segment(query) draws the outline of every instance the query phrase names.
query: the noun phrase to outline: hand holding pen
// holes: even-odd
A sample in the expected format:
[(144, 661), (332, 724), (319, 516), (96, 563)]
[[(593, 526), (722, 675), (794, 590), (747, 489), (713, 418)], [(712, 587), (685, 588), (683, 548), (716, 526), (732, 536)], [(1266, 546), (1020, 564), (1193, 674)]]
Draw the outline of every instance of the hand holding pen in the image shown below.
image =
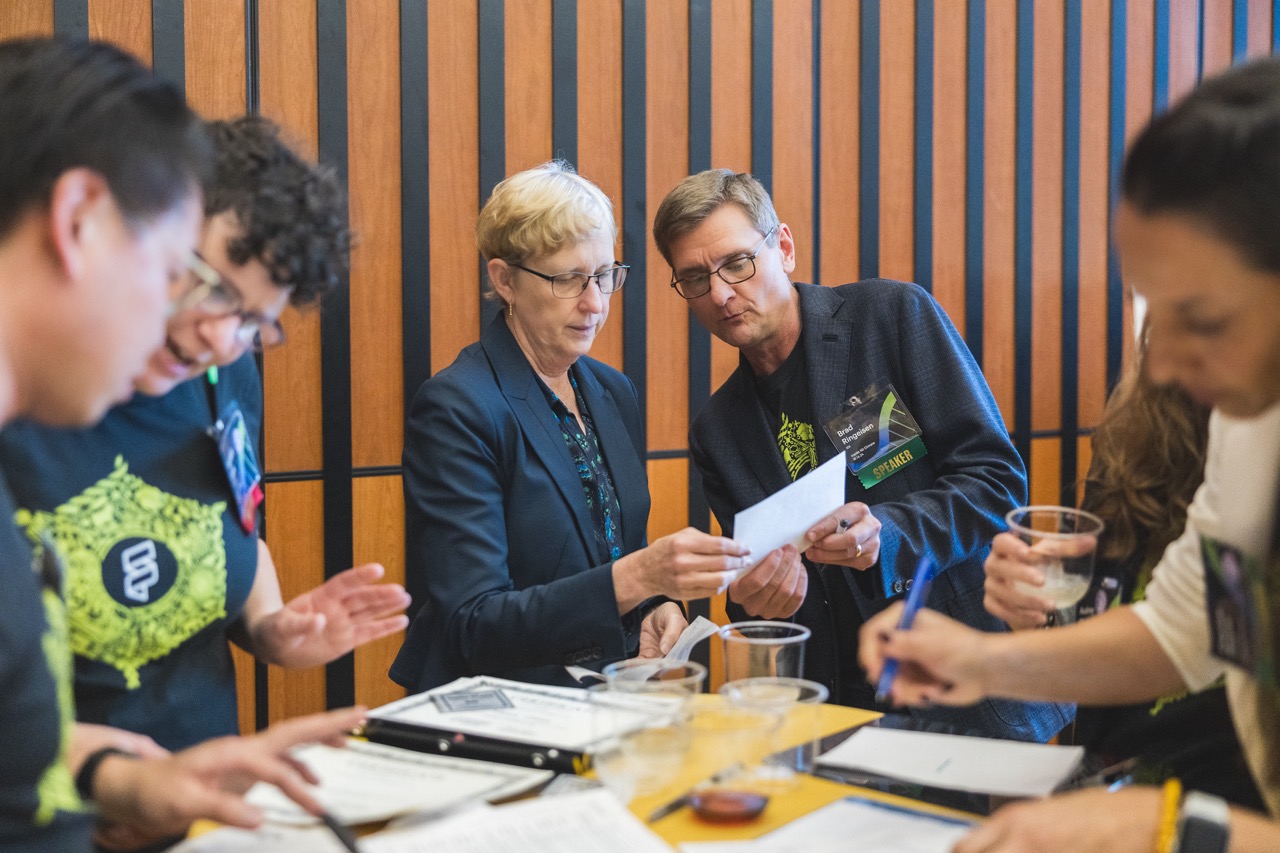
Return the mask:
[[(926, 555), (921, 558), (917, 568), (898, 622), (898, 631), (910, 630), (920, 609), (924, 606), (936, 571), (936, 564)], [(899, 659), (890, 657), (885, 661), (876, 687), (876, 701), (882, 703), (888, 703), (892, 698), (893, 685), (898, 673)]]
[(995, 689), (991, 682), (997, 673), (994, 645), (1009, 638), (1008, 634), (982, 632), (923, 606), (928, 594), (928, 583), (921, 584), (921, 579), (934, 577), (935, 569), (920, 567), (906, 602), (894, 604), (865, 623), (859, 636), (859, 660), (880, 694), (897, 705), (922, 706), (938, 703), (953, 705), (971, 704)]
[(868, 569), (875, 565), (879, 557), (881, 523), (865, 503), (855, 501), (847, 503), (813, 526), (805, 535), (810, 545), (805, 555), (811, 562), (835, 565), (843, 565), (860, 571)]

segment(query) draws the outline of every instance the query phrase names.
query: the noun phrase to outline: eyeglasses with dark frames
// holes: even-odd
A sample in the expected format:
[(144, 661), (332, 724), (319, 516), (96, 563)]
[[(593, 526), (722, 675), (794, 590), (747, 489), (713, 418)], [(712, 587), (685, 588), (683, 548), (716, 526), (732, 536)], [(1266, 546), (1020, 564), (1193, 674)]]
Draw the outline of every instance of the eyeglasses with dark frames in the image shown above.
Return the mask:
[(584, 292), (593, 280), (597, 282), (600, 292), (606, 296), (621, 289), (625, 281), (629, 266), (615, 262), (610, 268), (596, 273), (567, 272), (554, 275), (549, 275), (509, 261), (510, 266), (536, 276), (551, 283), (553, 296), (564, 299), (575, 299)]
[(194, 250), (186, 256), (186, 267), (195, 280), (195, 285), (174, 304), (174, 313), (193, 309), (212, 318), (220, 319), (232, 316), (238, 317), (237, 339), (243, 346), (257, 352), (282, 344), (285, 339), (285, 332), (279, 320), (265, 317), (255, 312), (245, 310), (241, 292)]
[(750, 254), (732, 257), (716, 269), (709, 272), (699, 272), (671, 282), (671, 286), (687, 301), (705, 295), (711, 289), (711, 275), (717, 275), (727, 284), (734, 285), (750, 280), (756, 273), (755, 259), (778, 227), (774, 225), (764, 236), (758, 245)]

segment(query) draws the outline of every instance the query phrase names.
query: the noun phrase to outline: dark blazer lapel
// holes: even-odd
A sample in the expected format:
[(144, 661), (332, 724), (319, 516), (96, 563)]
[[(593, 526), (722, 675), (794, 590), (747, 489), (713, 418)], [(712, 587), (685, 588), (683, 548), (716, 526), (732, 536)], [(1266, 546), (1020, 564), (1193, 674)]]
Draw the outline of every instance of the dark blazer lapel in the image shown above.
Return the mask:
[(825, 287), (804, 285), (798, 287), (802, 320), (801, 342), (805, 349), (810, 398), (815, 419), (813, 426), (819, 465), (837, 454), (837, 449), (822, 425), (840, 411), (841, 404), (851, 393), (857, 393), (862, 389), (847, 389), (853, 328), (849, 313), (853, 309), (836, 291)]
[(570, 510), (587, 553), (599, 556), (593, 522), (580, 479), (556, 421), (547, 404), (536, 375), (506, 326), (505, 320), (499, 315), (490, 324), (482, 335), (481, 343), (493, 369), (497, 384), (534, 451), (560, 492)]
[(610, 392), (597, 379), (587, 362), (578, 361), (579, 390), (590, 413), (606, 464), (612, 479), (622, 513), (621, 525), (623, 541), (629, 550), (639, 547), (645, 540), (645, 520), (648, 514), (647, 478), (643, 462), (629, 433), (621, 410)]
[(742, 416), (730, 428), (742, 456), (766, 494), (771, 494), (792, 481), (777, 446), (777, 438), (773, 435), (755, 387), (755, 380), (749, 364), (740, 356), (739, 367), (726, 382), (723, 391), (733, 394), (727, 406), (729, 411), (739, 412)]

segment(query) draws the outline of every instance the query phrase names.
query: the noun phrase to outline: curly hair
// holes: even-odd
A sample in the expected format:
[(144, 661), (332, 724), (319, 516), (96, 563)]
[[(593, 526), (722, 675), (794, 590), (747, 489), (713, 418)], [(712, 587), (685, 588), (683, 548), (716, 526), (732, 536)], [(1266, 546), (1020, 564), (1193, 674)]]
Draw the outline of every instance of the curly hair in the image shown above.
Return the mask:
[(227, 255), (234, 264), (241, 265), (255, 259), (264, 264), (276, 285), (293, 288), (290, 301), (296, 308), (313, 303), (338, 284), (349, 270), (352, 235), (348, 223), (345, 195), (333, 170), (305, 161), (281, 139), (278, 126), (262, 116), (247, 116), (228, 121), (211, 121), (206, 124), (215, 149), (213, 174), (205, 189), (205, 217), (232, 211), (242, 232), (228, 241)]
[(1180, 387), (1154, 384), (1145, 374), (1145, 333), (1139, 352), (1109, 400), (1102, 421), (1092, 436), (1093, 458), (1087, 477), (1084, 508), (1104, 518), (1108, 529), (1098, 553), (1105, 559), (1120, 561), (1156, 558), (1184, 529), (1188, 505), (1203, 479), (1210, 408), (1194, 402)]

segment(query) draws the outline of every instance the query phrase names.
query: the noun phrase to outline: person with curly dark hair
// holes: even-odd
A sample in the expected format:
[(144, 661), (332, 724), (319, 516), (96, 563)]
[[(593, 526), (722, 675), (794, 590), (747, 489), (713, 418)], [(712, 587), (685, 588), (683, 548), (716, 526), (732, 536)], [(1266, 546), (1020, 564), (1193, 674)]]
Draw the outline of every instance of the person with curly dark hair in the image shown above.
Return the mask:
[(268, 119), (250, 117), (207, 123), (215, 154), (213, 175), (205, 190), (205, 217), (196, 254), (187, 259), (193, 294), (169, 320), (163, 345), (152, 353), (130, 401), (111, 410), (101, 424), (89, 430), (63, 430), (21, 421), (0, 435), (0, 463), (12, 482), (19, 524), (34, 543), (51, 537), (67, 560), (66, 590), (78, 720), (148, 736), (132, 743), (138, 750), (177, 749), (238, 731), (236, 684), (229, 639), (263, 662), (291, 668), (317, 666), (405, 626), (408, 597), (400, 585), (379, 583), (385, 571), (379, 564), (360, 565), (285, 603), (270, 552), (259, 535), (262, 492), (256, 449), (262, 410), (261, 387), (253, 353), (284, 342), (279, 317), (285, 306), (313, 304), (347, 274), (351, 241), (343, 194), (332, 172), (298, 157)]

